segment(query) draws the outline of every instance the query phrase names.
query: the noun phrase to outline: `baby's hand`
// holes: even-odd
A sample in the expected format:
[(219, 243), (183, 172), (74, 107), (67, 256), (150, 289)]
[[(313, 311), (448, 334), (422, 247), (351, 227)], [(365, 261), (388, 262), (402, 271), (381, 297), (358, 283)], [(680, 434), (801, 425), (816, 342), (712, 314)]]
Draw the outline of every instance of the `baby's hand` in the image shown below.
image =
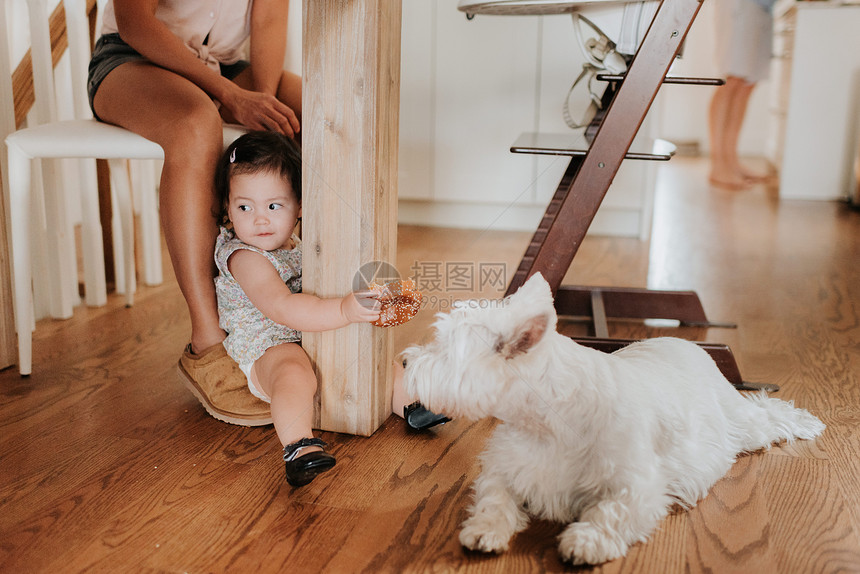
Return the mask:
[(375, 321), (379, 318), (381, 305), (377, 299), (378, 294), (369, 290), (352, 292), (345, 296), (341, 302), (341, 310), (345, 318), (351, 323), (362, 322), (371, 322)]

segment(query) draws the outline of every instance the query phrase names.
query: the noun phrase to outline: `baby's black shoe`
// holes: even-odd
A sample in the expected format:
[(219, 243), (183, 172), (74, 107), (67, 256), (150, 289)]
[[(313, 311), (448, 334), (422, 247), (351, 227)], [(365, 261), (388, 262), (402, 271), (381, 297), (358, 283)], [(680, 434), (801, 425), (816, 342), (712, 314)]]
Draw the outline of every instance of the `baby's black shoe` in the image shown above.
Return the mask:
[(301, 456), (302, 451), (309, 447), (318, 447), (324, 449), (328, 445), (319, 438), (304, 438), (297, 442), (287, 445), (284, 449), (285, 473), (288, 484), (295, 487), (303, 486), (311, 482), (318, 475), (333, 468), (336, 462), (335, 458), (324, 450), (311, 452)]

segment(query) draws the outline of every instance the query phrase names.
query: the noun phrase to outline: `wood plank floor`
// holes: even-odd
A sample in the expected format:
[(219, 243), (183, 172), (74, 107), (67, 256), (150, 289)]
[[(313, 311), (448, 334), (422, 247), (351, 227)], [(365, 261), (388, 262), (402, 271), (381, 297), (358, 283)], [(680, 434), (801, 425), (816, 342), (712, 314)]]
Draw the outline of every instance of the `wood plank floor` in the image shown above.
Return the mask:
[[(574, 569), (558, 561), (554, 541), (562, 525), (537, 521), (515, 539), (508, 554), (485, 556), (464, 551), (456, 540), (477, 470), (476, 458), (494, 423), (458, 420), (426, 434), (409, 434), (400, 419), (392, 418), (370, 438), (324, 433), (339, 461), (335, 470), (301, 490), (287, 487), (273, 428), (238, 428), (210, 419), (174, 375), (175, 364), (189, 333), (188, 317), (175, 282), (169, 277), (163, 286), (141, 288), (131, 309), (116, 295), (101, 309), (78, 308), (70, 321), (41, 320), (35, 334), (34, 375), (21, 379), (13, 367), (0, 373), (0, 572), (513, 572), (560, 572)], [(860, 572), (860, 214), (841, 204), (776, 200), (773, 190), (761, 186), (737, 194), (707, 188), (705, 160), (678, 158), (661, 168), (652, 240), (587, 238), (566, 282), (698, 290), (711, 320), (738, 322), (738, 329), (680, 329), (624, 323), (613, 325), (613, 335), (631, 337), (667, 334), (731, 344), (746, 379), (781, 385), (778, 395), (812, 411), (829, 426), (820, 439), (742, 457), (694, 510), (669, 516), (649, 542), (635, 546), (626, 557), (593, 569), (598, 572), (662, 572), (771, 573)], [(505, 288), (492, 281), (492, 268), (511, 276), (531, 234), (403, 227), (400, 232), (398, 269), (424, 279), (429, 307), (395, 333), (398, 348), (425, 338), (434, 313), (458, 297), (498, 297)], [(566, 332), (582, 332), (581, 324), (564, 324)]]

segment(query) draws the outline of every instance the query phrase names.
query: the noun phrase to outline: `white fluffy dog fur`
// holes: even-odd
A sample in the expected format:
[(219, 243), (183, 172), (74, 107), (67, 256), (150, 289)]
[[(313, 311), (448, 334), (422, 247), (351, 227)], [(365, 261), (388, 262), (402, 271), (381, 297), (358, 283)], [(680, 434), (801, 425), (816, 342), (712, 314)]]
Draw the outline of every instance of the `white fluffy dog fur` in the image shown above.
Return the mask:
[(404, 350), (406, 389), (432, 411), (473, 420), (491, 416), (501, 420), (481, 456), (482, 470), (474, 485), (474, 501), (459, 537), (464, 547), (485, 552), (506, 551), (513, 535), (526, 528), (530, 515), (568, 524), (558, 538), (561, 557), (576, 564), (605, 562), (625, 555), (632, 544), (645, 540), (675, 504), (691, 509), (729, 469), (739, 453), (759, 450), (782, 440), (812, 439), (826, 428), (815, 416), (787, 402), (760, 394), (742, 395), (727, 381), (709, 355), (696, 344), (676, 338), (657, 338), (634, 343), (612, 354), (589, 349), (556, 332), (557, 319), (550, 287), (539, 273), (528, 280), (517, 293), (500, 301), (462, 302), (449, 314), (437, 314), (435, 341)]

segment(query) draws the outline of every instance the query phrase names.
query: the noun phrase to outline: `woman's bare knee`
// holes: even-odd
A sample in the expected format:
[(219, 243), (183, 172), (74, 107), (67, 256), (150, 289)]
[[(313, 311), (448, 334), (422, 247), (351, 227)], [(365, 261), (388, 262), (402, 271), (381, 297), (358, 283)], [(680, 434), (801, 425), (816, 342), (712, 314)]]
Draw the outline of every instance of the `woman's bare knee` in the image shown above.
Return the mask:
[(195, 155), (204, 154), (214, 154), (216, 158), (223, 148), (223, 135), (221, 118), (215, 105), (211, 102), (199, 102), (187, 107), (185, 112), (177, 122), (167, 130), (163, 132), (158, 143), (164, 148), (166, 159), (170, 156), (181, 156), (185, 162), (192, 151)]

